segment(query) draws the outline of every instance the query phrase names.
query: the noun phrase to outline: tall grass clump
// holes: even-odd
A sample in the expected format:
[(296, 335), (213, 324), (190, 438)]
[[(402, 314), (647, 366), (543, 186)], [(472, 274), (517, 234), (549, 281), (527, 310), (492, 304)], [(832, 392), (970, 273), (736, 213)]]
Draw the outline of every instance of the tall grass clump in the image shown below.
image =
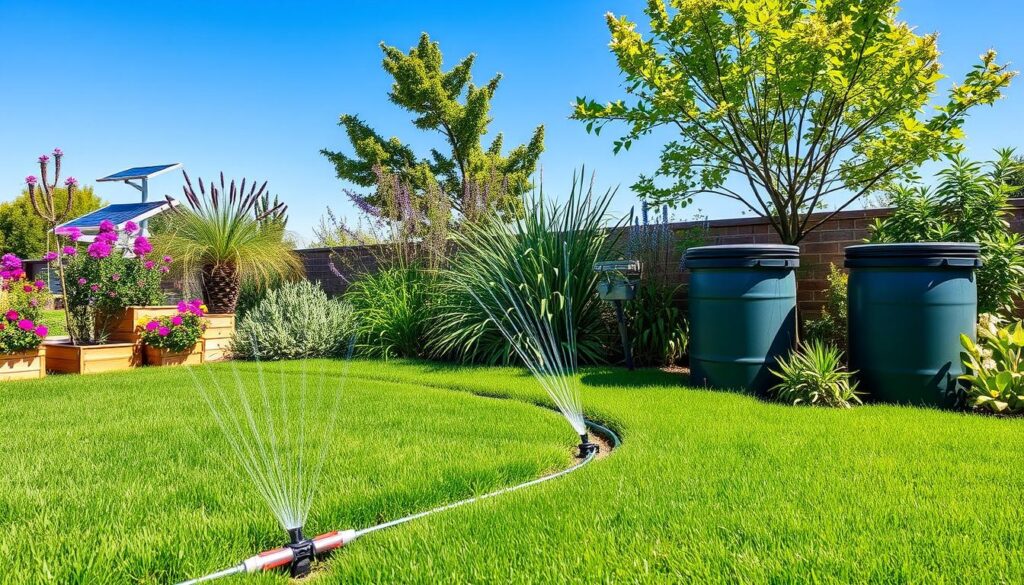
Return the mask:
[(375, 273), (367, 273), (356, 279), (343, 297), (353, 308), (358, 316), (357, 334), (359, 354), (369, 357), (386, 358), (405, 357), (420, 357), (424, 355), (425, 340), (430, 326), (432, 289), (435, 279), (432, 273), (417, 265), (406, 265), (399, 263)]
[(349, 341), (355, 329), (355, 322), (352, 306), (339, 300), (329, 298), (318, 284), (305, 281), (299, 281), (268, 290), (264, 297), (247, 312), (237, 325), (234, 346), (234, 356), (246, 359), (274, 360), (340, 356), (345, 354)]
[(853, 373), (845, 369), (842, 351), (833, 346), (818, 340), (813, 340), (803, 344), (786, 359), (779, 360), (778, 370), (770, 370), (781, 381), (771, 389), (781, 401), (796, 405), (802, 404), (806, 405), (849, 408), (862, 402), (856, 389), (858, 384), (853, 378)]
[[(579, 360), (592, 363), (604, 361), (607, 351), (607, 331), (596, 292), (597, 276), (593, 269), (594, 263), (602, 259), (615, 237), (605, 226), (607, 210), (615, 191), (611, 189), (600, 195), (594, 195), (592, 182), (585, 186), (583, 173), (574, 176), (571, 190), (563, 202), (547, 200), (542, 187), (537, 194), (524, 197), (524, 217), (508, 223), (488, 218), (466, 226), (454, 236), (456, 252), (447, 270), (439, 272), (439, 297), (429, 343), (433, 356), (490, 364), (507, 363), (515, 359), (515, 350), (490, 315), (506, 315), (510, 308), (501, 305), (494, 295), (488, 294), (489, 287), (502, 283), (534, 288), (523, 293), (524, 298), (549, 298), (543, 291), (559, 291), (557, 296), (572, 303), (571, 321), (552, 319), (556, 339), (568, 339), (567, 328), (574, 328)], [(545, 312), (543, 307), (534, 307), (538, 320)]]

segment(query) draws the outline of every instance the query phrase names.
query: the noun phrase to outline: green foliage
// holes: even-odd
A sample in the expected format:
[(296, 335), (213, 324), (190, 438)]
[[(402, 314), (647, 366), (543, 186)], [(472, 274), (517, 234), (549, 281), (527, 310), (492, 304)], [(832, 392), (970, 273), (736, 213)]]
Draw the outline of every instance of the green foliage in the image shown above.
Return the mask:
[(406, 266), (399, 264), (374, 273), (362, 274), (346, 291), (344, 298), (352, 307), (357, 317), (357, 348), (362, 355), (384, 358), (407, 357), (420, 357), (426, 354), (425, 343), (434, 334), (429, 323), (433, 314), (431, 304), (436, 288), (435, 279), (430, 272), (417, 265)]
[(246, 359), (270, 360), (344, 356), (349, 348), (351, 340), (355, 332), (355, 320), (351, 306), (339, 300), (329, 298), (318, 284), (305, 281), (300, 281), (269, 289), (261, 300), (245, 313), (238, 323), (233, 348), (234, 355)]
[[(416, 194), (437, 187), (450, 198), (450, 207), (466, 216), (482, 214), (474, 208), (478, 198), (469, 196), (477, 187), (502, 183), (504, 196), (488, 204), (497, 212), (517, 214), (520, 196), (531, 188), (530, 179), (543, 148), (544, 126), (538, 126), (528, 143), (516, 147), (503, 156), (503, 135), (498, 133), (487, 148), (481, 143), (490, 122), (490, 104), (501, 78), (499, 74), (481, 87), (472, 82), (471, 69), (476, 56), (469, 55), (448, 71), (442, 71), (442, 56), (438, 45), (424, 32), (416, 46), (406, 54), (397, 48), (381, 44), (384, 55), (383, 67), (394, 79), (389, 97), (392, 102), (415, 116), (413, 123), (420, 130), (437, 132), (446, 143), (447, 152), (432, 148), (429, 157), (417, 158), (412, 149), (395, 137), (385, 140), (355, 115), (342, 115), (339, 123), (345, 130), (354, 151), (354, 156), (325, 149), (320, 152), (334, 164), (338, 178), (366, 187), (377, 184), (375, 166), (399, 174), (401, 181), (409, 183)], [(382, 202), (371, 196), (370, 203), (381, 206)]]
[(1016, 303), (1024, 297), (1024, 239), (1010, 229), (1006, 207), (1008, 198), (1019, 188), (1005, 183), (1004, 179), (1022, 171), (1024, 167), (1011, 148), (997, 151), (997, 159), (988, 163), (980, 163), (957, 156), (949, 157), (950, 165), (937, 173), (937, 184), (934, 190), (924, 186), (896, 185), (890, 189), (889, 201), (894, 207), (894, 214), (884, 219), (877, 219), (870, 229), (869, 241), (878, 243), (958, 241), (979, 243), (983, 266), (977, 271), (979, 312), (1010, 314)]
[(826, 299), (819, 318), (807, 322), (805, 328), (806, 337), (810, 340), (816, 340), (835, 347), (842, 351), (846, 351), (848, 342), (847, 332), (848, 322), (848, 298), (847, 293), (848, 275), (831, 263), (827, 278)]
[(682, 311), (675, 305), (675, 297), (679, 287), (666, 286), (650, 278), (638, 286), (635, 298), (624, 305), (628, 322), (632, 344), (631, 348), (635, 364), (641, 366), (666, 366), (679, 364), (687, 351), (689, 341), (687, 327)]
[(969, 405), (975, 409), (1004, 414), (1024, 414), (1024, 325), (1020, 322), (1005, 326), (1000, 318), (992, 315), (982, 314), (977, 330), (978, 342), (974, 342), (966, 335), (961, 334), (961, 344), (964, 350), (961, 354), (961, 360), (967, 372), (959, 377)]
[(786, 359), (779, 359), (778, 370), (770, 370), (781, 381), (771, 389), (781, 401), (793, 404), (848, 408), (861, 402), (856, 391), (857, 382), (852, 379), (852, 373), (845, 369), (842, 351), (835, 347), (817, 340), (812, 340), (801, 346)]
[[(912, 27), (897, 20), (897, 0), (807, 2), (803, 0), (732, 0), (674, 1), (670, 10), (663, 0), (651, 0), (646, 7), (650, 32), (644, 35), (627, 17), (606, 16), (612, 38), (611, 49), (625, 77), (631, 103), (621, 100), (605, 104), (579, 97), (572, 115), (595, 134), (612, 121), (626, 125), (625, 135), (615, 142), (615, 152), (667, 125), (680, 135), (663, 148), (660, 165), (653, 176), (642, 176), (633, 189), (652, 202), (688, 205), (698, 193), (711, 193), (734, 200), (770, 222), (784, 243), (794, 244), (829, 218), (810, 218), (835, 196), (840, 197), (834, 213), (922, 162), (957, 149), (965, 117), (973, 107), (994, 103), (1015, 74), (995, 62), (995, 53), (989, 50), (959, 84), (953, 84), (946, 102), (935, 106), (935, 114), (925, 114), (941, 79), (937, 34), (917, 35)], [(733, 190), (730, 179), (742, 181), (743, 190)], [(671, 181), (666, 187), (655, 182), (660, 178)]]
[(441, 273), (436, 318), (430, 327), (429, 346), (434, 357), (452, 357), (462, 361), (494, 364), (511, 362), (517, 357), (510, 343), (489, 315), (504, 315), (510, 309), (489, 293), (490, 287), (505, 284), (525, 290), (521, 296), (536, 316), (547, 315), (553, 326), (556, 339), (568, 339), (564, 310), (567, 302), (571, 304), (571, 325), (574, 329), (579, 361), (592, 363), (605, 361), (608, 338), (600, 302), (596, 294), (597, 277), (592, 264), (602, 259), (612, 241), (605, 229), (604, 221), (614, 190), (595, 196), (592, 185), (586, 187), (582, 173), (574, 176), (572, 188), (566, 199), (557, 204), (545, 198), (542, 186), (539, 196), (524, 198), (525, 215), (510, 225), (496, 219), (466, 226), (454, 239), (458, 251), (449, 268)]
[[(54, 250), (54, 239), (52, 235), (48, 237), (46, 223), (33, 211), (27, 188), (18, 197), (11, 201), (0, 204), (0, 248), (13, 253), (22, 258), (39, 258), (48, 250)], [(80, 217), (105, 205), (104, 201), (97, 196), (91, 186), (75, 188), (73, 194), (70, 218)], [(62, 210), (67, 204), (67, 188), (58, 187), (53, 190), (54, 205)]]

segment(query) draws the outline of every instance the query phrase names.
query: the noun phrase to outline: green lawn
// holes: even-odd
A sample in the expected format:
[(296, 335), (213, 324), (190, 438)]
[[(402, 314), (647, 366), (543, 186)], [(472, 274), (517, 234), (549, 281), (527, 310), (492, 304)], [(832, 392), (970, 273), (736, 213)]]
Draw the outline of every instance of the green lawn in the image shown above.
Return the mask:
[[(1018, 582), (1024, 579), (1024, 517), (1018, 495), (1024, 480), (1018, 454), (1024, 421), (877, 405), (847, 411), (786, 407), (735, 394), (683, 388), (684, 378), (663, 373), (592, 369), (582, 373), (587, 413), (619, 431), (624, 442), (614, 455), (558, 480), (365, 537), (332, 557), (315, 583), (692, 582), (830, 581), (835, 582)], [(0, 557), (6, 560), (0, 578), (16, 582), (166, 582), (226, 566), (280, 541), (279, 529), (246, 483), (230, 476), (196, 437), (227, 452), (185, 373), (173, 368), (117, 375), (50, 379), (8, 385), (0, 407), (1, 445), (8, 456), (0, 488)], [(355, 362), (322, 495), (313, 510), (309, 531), (360, 527), (528, 478), (569, 463), (573, 436), (555, 414), (527, 403), (546, 401), (542, 392), (519, 370), (456, 368), (420, 363)], [(298, 365), (288, 364), (287, 376), (298, 377)], [(513, 398), (492, 401), (473, 393)]]
[(48, 309), (42, 311), (41, 320), (48, 328), (48, 335), (55, 336), (62, 336), (67, 335), (67, 329), (64, 310), (60, 309)]

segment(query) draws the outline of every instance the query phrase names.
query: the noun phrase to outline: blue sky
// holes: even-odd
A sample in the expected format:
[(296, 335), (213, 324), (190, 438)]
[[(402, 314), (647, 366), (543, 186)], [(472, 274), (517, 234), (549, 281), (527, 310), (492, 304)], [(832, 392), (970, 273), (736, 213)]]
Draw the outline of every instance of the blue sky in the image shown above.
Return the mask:
[[(656, 139), (634, 145), (630, 153), (611, 155), (612, 132), (595, 139), (567, 117), (578, 94), (603, 100), (621, 96), (619, 75), (609, 51), (603, 15), (606, 11), (642, 18), (642, 0), (556, 0), (412, 2), (323, 1), (31, 2), (0, 1), (0, 187), (0, 200), (16, 196), (37, 155), (58, 146), (66, 152), (66, 170), (87, 184), (101, 176), (135, 165), (182, 161), (192, 176), (212, 176), (222, 170), (229, 176), (263, 180), (291, 206), (292, 229), (306, 238), (327, 204), (345, 215), (352, 215), (331, 165), (318, 153), (320, 148), (344, 149), (348, 144), (336, 123), (339, 113), (358, 114), (385, 136), (396, 135), (424, 151), (437, 142), (411, 126), (408, 115), (386, 101), (390, 80), (381, 67), (380, 40), (407, 50), (424, 30), (440, 43), (449, 64), (474, 51), (478, 83), (499, 71), (505, 75), (492, 109), (492, 131), (504, 131), (507, 145), (523, 142), (538, 123), (547, 126), (546, 152), (542, 158), (546, 188), (552, 192), (567, 191), (573, 171), (585, 163), (602, 187), (620, 186), (613, 208), (621, 213), (637, 202), (628, 189), (638, 174), (654, 169), (660, 144)], [(997, 48), (1001, 59), (1024, 64), (1024, 5), (1013, 0), (973, 0), (967, 9), (960, 0), (904, 0), (902, 17), (923, 32), (938, 31), (946, 74), (960, 79), (985, 48)], [(969, 154), (983, 158), (996, 146), (1024, 146), (1024, 81), (1019, 79), (1002, 102), (974, 114), (966, 126)], [(739, 209), (709, 195), (695, 205), (712, 217), (736, 216)], [(100, 184), (99, 193), (110, 202), (135, 201), (137, 193), (125, 185)], [(179, 194), (180, 176), (167, 175), (153, 181), (153, 192)], [(685, 219), (694, 213), (692, 208), (674, 214)]]

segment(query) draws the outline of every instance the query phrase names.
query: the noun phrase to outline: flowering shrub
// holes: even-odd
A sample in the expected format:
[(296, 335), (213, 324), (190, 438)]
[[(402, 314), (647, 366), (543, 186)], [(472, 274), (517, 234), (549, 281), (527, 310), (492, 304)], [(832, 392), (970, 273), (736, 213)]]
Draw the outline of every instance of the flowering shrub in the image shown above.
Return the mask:
[(964, 350), (961, 354), (962, 362), (968, 372), (958, 378), (963, 384), (968, 405), (976, 409), (997, 413), (1014, 414), (1024, 413), (1024, 325), (1020, 322), (1005, 326), (999, 318), (992, 315), (982, 314), (979, 319), (976, 343), (965, 335), (961, 335), (961, 344)]
[(177, 315), (145, 319), (140, 321), (139, 326), (143, 343), (151, 347), (165, 349), (174, 352), (181, 352), (191, 350), (199, 341), (206, 327), (206, 321), (203, 317), (206, 311), (206, 307), (199, 298), (188, 302), (179, 302)]
[(59, 228), (56, 233), (70, 242), (61, 248), (61, 260), (65, 267), (65, 299), (71, 318), (71, 325), (74, 337), (83, 342), (102, 342), (106, 337), (108, 328), (119, 316), (122, 309), (128, 306), (146, 306), (160, 303), (164, 299), (160, 287), (161, 278), (168, 270), (169, 260), (150, 257), (152, 246), (146, 237), (138, 235), (138, 226), (129, 221), (121, 232), (113, 223), (105, 220), (101, 223), (95, 240), (83, 248), (78, 243), (82, 235), (76, 227)]
[(36, 349), (48, 334), (48, 327), (39, 321), (41, 310), (49, 302), (50, 295), (45, 282), (40, 280), (30, 281), (25, 278), (26, 274), (19, 258), (12, 254), (5, 254), (0, 260), (0, 310), (4, 318), (0, 320), (0, 354), (9, 354)]

